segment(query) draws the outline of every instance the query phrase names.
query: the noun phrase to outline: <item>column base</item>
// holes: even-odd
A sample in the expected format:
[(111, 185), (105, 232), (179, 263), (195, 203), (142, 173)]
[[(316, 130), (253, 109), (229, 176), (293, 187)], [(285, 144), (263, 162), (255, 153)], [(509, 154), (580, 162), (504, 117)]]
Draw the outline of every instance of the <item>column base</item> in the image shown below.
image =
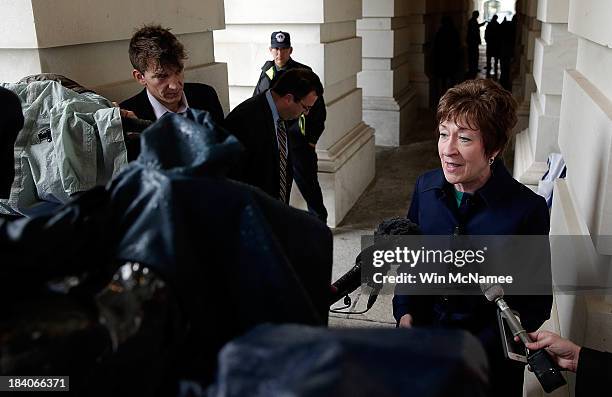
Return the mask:
[(529, 135), (529, 130), (526, 129), (516, 136), (514, 160), (514, 167), (513, 174), (515, 179), (533, 189), (537, 187), (539, 181), (546, 171), (547, 171), (548, 167), (546, 162), (536, 162), (534, 156)]
[[(328, 225), (336, 228), (375, 177), (375, 156), (374, 129), (362, 122), (349, 132), (339, 141), (327, 150), (317, 150), (319, 159), (318, 163), (319, 171), (318, 175), (323, 194), (324, 203), (328, 212)], [(291, 197), (291, 205), (302, 209), (306, 209), (305, 203), (296, 186), (293, 187)]]
[(417, 100), (416, 90), (412, 87), (403, 91), (397, 99), (390, 97), (363, 97), (363, 120), (375, 129), (375, 144), (379, 146), (397, 146), (411, 143), (410, 134), (412, 124), (416, 117), (417, 105)]
[(416, 90), (417, 94), (417, 107), (420, 109), (426, 109), (430, 107), (430, 84), (429, 79), (425, 77), (425, 80), (420, 81), (418, 80), (411, 80), (410, 84)]

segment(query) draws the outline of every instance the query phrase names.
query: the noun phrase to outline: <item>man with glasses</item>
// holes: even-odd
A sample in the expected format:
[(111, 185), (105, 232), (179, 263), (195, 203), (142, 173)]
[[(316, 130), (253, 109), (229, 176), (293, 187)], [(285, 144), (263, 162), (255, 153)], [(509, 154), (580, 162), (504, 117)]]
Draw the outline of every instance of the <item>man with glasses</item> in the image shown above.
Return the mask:
[(270, 195), (288, 204), (293, 176), (293, 159), (295, 152), (289, 149), (295, 136), (289, 132), (290, 125), (303, 115), (308, 115), (315, 107), (323, 92), (323, 87), (317, 75), (309, 69), (296, 68), (287, 71), (274, 81), (272, 88), (241, 103), (227, 117), (224, 124), (226, 128), (238, 138), (247, 150), (240, 162), (229, 174), (233, 178), (258, 187)]
[[(291, 136), (289, 140), (294, 179), (307, 204), (309, 212), (315, 215), (325, 223), (327, 218), (327, 211), (323, 202), (323, 198), (317, 175), (318, 169), (315, 147), (324, 130), (326, 117), (326, 109), (324, 100), (321, 96), (316, 102), (313, 108), (296, 120), (287, 123), (287, 133)], [(311, 70), (309, 66), (297, 62), (291, 58), (292, 51), (291, 38), (288, 32), (277, 31), (272, 33), (269, 50), (273, 59), (264, 63), (259, 80), (255, 88), (253, 97), (268, 90), (285, 71), (300, 68)]]

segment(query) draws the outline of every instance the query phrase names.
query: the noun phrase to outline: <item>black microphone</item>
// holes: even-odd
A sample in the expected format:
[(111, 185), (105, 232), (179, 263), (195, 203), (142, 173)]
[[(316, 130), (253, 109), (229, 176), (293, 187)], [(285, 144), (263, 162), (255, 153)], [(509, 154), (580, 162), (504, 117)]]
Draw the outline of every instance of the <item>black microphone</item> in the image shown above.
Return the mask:
[(370, 293), (366, 307), (366, 310), (369, 310), (374, 304), (377, 299), (381, 289), (382, 289), (382, 285), (378, 284), (373, 287), (373, 291)]
[[(383, 287), (383, 283), (374, 283), (373, 279), (369, 277), (367, 284), (369, 286), (372, 288), (366, 306), (366, 311), (369, 310), (373, 306), (377, 299), (379, 294)], [(385, 262), (383, 266), (379, 270), (380, 273), (384, 275), (387, 274), (390, 269), (390, 264)]]
[(361, 285), (361, 268), (362, 264), (361, 259), (361, 252), (357, 257), (355, 261), (355, 265), (347, 272), (332, 284), (332, 293), (330, 299), (330, 305), (353, 292), (355, 290)]
[[(362, 253), (369, 249), (372, 251), (373, 247), (369, 247), (356, 257), (354, 266), (338, 280), (332, 284), (332, 289), (331, 304), (346, 296), (358, 288), (361, 284)], [(421, 234), (419, 226), (407, 218), (391, 218), (380, 223), (374, 233), (374, 236), (393, 235), (416, 235)], [(384, 285), (375, 283), (370, 279), (367, 284), (373, 288), (368, 299), (366, 307), (366, 311), (370, 309), (374, 304), (383, 286)], [(387, 263), (384, 268), (380, 269), (381, 273), (386, 274), (390, 267)]]
[[(543, 348), (534, 352), (528, 351), (527, 361), (537, 378), (545, 392), (550, 393), (556, 389), (566, 384), (565, 380), (561, 374), (559, 369), (552, 360)], [(491, 302), (495, 302), (506, 320), (513, 335), (518, 337), (523, 344), (531, 343), (532, 341), (520, 322), (504, 300), (504, 289), (498, 284), (487, 284), (481, 283), (480, 287), (486, 298)]]
[[(375, 236), (390, 235), (420, 235), (421, 233), (419, 226), (407, 218), (394, 218), (381, 222), (374, 234)], [(383, 287), (383, 283), (373, 283), (373, 280), (369, 280), (368, 286), (369, 284), (373, 289), (369, 296), (366, 308), (367, 311), (372, 307), (377, 299), (380, 292)], [(386, 274), (391, 266), (385, 263), (385, 267), (381, 269), (381, 274)]]

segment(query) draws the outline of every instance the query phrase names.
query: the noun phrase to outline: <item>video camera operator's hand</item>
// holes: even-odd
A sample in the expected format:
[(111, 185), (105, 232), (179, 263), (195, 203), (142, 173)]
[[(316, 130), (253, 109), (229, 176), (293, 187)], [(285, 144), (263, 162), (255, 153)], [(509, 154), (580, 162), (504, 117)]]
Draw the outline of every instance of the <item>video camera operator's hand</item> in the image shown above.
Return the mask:
[(555, 362), (560, 368), (576, 372), (580, 353), (581, 347), (568, 340), (563, 338), (556, 334), (548, 331), (536, 331), (527, 335), (534, 341), (526, 344), (526, 347), (531, 350), (538, 350), (544, 348), (552, 357)]

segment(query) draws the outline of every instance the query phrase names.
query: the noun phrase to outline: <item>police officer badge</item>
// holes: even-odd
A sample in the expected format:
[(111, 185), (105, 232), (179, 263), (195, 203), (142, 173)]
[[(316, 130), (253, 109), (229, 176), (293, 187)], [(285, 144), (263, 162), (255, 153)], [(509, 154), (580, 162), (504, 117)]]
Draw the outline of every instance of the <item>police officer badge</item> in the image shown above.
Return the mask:
[(285, 36), (284, 34), (279, 32), (280, 33), (277, 33), (275, 37), (277, 42), (279, 43), (283, 43), (285, 40)]

